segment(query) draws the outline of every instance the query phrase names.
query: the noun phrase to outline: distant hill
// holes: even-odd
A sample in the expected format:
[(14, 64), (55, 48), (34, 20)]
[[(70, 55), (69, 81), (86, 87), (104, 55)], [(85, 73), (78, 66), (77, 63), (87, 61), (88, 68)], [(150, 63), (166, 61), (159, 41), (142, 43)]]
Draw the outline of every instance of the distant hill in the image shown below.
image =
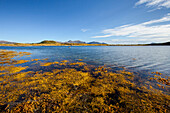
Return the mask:
[[(132, 45), (124, 44), (126, 45), (118, 44), (111, 44), (103, 43), (95, 41), (90, 42), (86, 42), (78, 40), (73, 41), (71, 40), (70, 40), (66, 42), (61, 42), (50, 40), (46, 40), (42, 41), (38, 43), (29, 43), (32, 44), (44, 44), (42, 45), (46, 44), (50, 45), (49, 44), (59, 45), (57, 46), (62, 45), (70, 45), (68, 46), (73, 45), (84, 45), (82, 46), (87, 45), (91, 45), (89, 44), (93, 45), (97, 45), (100, 44), (98, 45), (113, 46), (170, 46), (170, 40), (169, 42), (159, 43), (144, 44), (130, 44)], [(0, 44), (3, 44), (1, 45), (0, 46), (4, 46), (4, 44), (8, 44), (21, 45), (23, 46), (24, 43), (11, 42), (9, 41), (0, 40)], [(27, 44), (29, 44), (28, 42)]]
[(45, 41), (41, 41), (40, 44), (54, 44), (58, 43), (58, 42), (51, 40), (43, 40)]
[(87, 43), (79, 40), (75, 40), (75, 41), (70, 40), (67, 42), (65, 43), (77, 43), (81, 44), (85, 44)]
[[(64, 42), (59, 42), (52, 40), (44, 40), (38, 43), (31, 43), (34, 44), (63, 44), (67, 45), (74, 44), (108, 44), (106, 43), (102, 43), (94, 41), (90, 42), (86, 42), (78, 40), (73, 41), (71, 40), (68, 41), (63, 43)], [(0, 44), (18, 44), (16, 42), (2, 41), (0, 41)]]
[(103, 43), (93, 41), (91, 42), (87, 43), (89, 44), (106, 44), (108, 43)]
[(105, 44), (107, 43), (102, 43), (94, 41), (90, 42), (88, 42), (88, 43), (83, 41), (77, 40), (74, 41), (70, 40), (67, 42), (64, 43), (70, 43), (83, 44)]
[(163, 43), (153, 43), (147, 45), (170, 45), (170, 42), (167, 42)]
[(16, 42), (3, 41), (0, 41), (0, 44), (15, 44)]

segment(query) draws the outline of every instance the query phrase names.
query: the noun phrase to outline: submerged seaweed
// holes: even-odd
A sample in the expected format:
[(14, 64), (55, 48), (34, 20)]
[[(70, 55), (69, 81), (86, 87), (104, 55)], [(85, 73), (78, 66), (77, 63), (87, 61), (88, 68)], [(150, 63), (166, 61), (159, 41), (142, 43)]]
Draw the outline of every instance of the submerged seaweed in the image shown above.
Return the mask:
[[(123, 70), (116, 72), (110, 71), (110, 69), (104, 66), (96, 67), (90, 66), (85, 63), (81, 62), (70, 63), (69, 61), (65, 60), (61, 62), (47, 62), (45, 63), (41, 62), (37, 63), (44, 70), (30, 71), (22, 71), (29, 68), (28, 66), (24, 67), (20, 66), (16, 66), (16, 64), (20, 64), (28, 62), (38, 62), (40, 59), (24, 60), (13, 60), (14, 57), (26, 55), (30, 55), (30, 53), (22, 52), (9, 51), (1, 50), (0, 53), (0, 109), (1, 112), (136, 112), (170, 112), (170, 108), (169, 104), (170, 100), (170, 96), (165, 94), (161, 91), (154, 89), (151, 85), (149, 90), (146, 86), (139, 87), (133, 83), (135, 76), (132, 72), (130, 72)], [(169, 79), (159, 77), (155, 75), (155, 78), (150, 78), (150, 80), (156, 80), (159, 84), (164, 85), (169, 89)], [(50, 66), (56, 67), (51, 69)], [(45, 70), (47, 67), (49, 71)]]

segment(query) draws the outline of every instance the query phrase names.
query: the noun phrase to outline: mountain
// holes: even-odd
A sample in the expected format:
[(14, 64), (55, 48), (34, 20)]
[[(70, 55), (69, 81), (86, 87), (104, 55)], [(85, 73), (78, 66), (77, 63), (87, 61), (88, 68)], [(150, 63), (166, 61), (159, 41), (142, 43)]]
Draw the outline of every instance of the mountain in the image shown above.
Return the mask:
[[(70, 44), (108, 44), (106, 43), (102, 43), (94, 41), (86, 43), (86, 42), (78, 40), (73, 41), (71, 40), (68, 41), (63, 43), (67, 44), (65, 45)], [(44, 40), (38, 43), (36, 44), (61, 44), (64, 42), (59, 42), (51, 40)], [(2, 41), (0, 41), (0, 44), (16, 44), (16, 42)]]
[(3, 41), (0, 41), (0, 44), (15, 44), (16, 42)]
[(87, 43), (79, 40), (75, 40), (75, 41), (70, 40), (67, 42), (65, 43), (76, 43), (85, 44)]
[(147, 45), (170, 45), (170, 42), (167, 42), (163, 43), (153, 43)]
[(91, 42), (87, 43), (89, 44), (106, 44), (108, 43), (103, 43), (93, 41)]
[(71, 43), (84, 44), (105, 44), (107, 43), (102, 43), (94, 41), (86, 43), (86, 42), (78, 40), (73, 41), (71, 40), (70, 40), (67, 42), (64, 43)]
[(51, 40), (43, 40), (45, 41), (41, 41), (40, 44), (54, 44), (58, 43), (58, 42)]

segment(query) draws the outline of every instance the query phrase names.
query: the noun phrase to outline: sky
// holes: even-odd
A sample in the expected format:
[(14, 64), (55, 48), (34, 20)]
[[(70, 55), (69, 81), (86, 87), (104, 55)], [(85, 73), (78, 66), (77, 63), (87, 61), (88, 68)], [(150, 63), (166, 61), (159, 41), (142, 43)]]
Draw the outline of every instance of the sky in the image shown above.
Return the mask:
[(52, 40), (64, 42), (70, 40), (80, 40), (88, 42), (93, 41), (103, 42), (115, 44), (139, 44), (148, 43), (165, 42), (170, 41), (170, 0), (0, 0), (0, 40), (12, 41), (22, 43), (34, 43), (39, 42), (43, 40)]

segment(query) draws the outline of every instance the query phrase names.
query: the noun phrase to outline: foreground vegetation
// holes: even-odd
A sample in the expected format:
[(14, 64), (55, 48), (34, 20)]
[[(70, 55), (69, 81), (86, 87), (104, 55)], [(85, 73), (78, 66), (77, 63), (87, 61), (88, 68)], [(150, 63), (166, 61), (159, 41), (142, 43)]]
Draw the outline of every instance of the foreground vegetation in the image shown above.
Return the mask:
[[(155, 89), (150, 86), (150, 90), (145, 86), (138, 87), (132, 82), (135, 78), (134, 74), (130, 72), (124, 70), (113, 72), (110, 68), (104, 67), (96, 67), (86, 64), (82, 62), (78, 62), (72, 63), (66, 60), (59, 62), (46, 62), (46, 60), (33, 59), (29, 60), (17, 60), (17, 58), (26, 55), (30, 55), (30, 53), (24, 52), (20, 52), (1, 50), (0, 53), (0, 112), (63, 112), (135, 112), (149, 112), (147, 113), (155, 112), (166, 112), (170, 112), (170, 96), (164, 94), (160, 91)], [(169, 78), (161, 78), (161, 74), (155, 71), (154, 75), (150, 80), (155, 80), (160, 86), (160, 87), (164, 86), (164, 88), (168, 90), (169, 86)], [(32, 63), (32, 67), (24, 66), (24, 68), (21, 64), (25, 64)]]

